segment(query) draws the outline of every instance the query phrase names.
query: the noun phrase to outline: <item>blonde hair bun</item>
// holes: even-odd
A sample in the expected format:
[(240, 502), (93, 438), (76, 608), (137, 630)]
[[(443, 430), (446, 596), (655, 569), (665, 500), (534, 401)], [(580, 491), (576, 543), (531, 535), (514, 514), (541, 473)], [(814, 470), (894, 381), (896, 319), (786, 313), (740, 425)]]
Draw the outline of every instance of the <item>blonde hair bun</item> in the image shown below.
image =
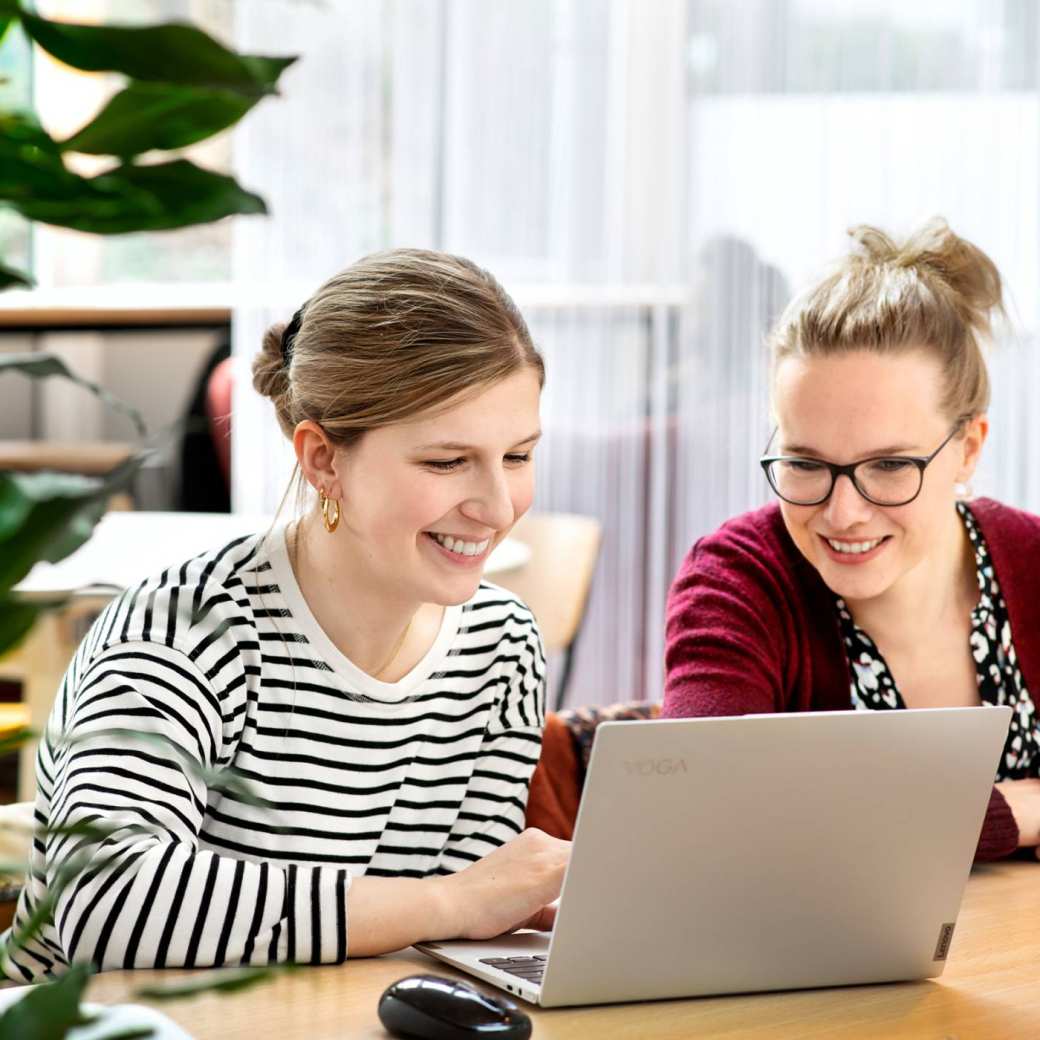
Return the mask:
[(944, 219), (936, 217), (924, 224), (900, 243), (877, 227), (862, 224), (848, 230), (856, 246), (818, 283), (805, 291), (790, 303), (768, 339), (775, 366), (789, 356), (819, 356), (862, 350), (893, 354), (923, 349), (937, 355), (944, 372), (942, 406), (951, 419), (982, 414), (989, 405), (990, 385), (981, 343), (992, 336), (992, 312), (1003, 312), (1001, 276), (995, 264), (979, 247), (954, 233)]
[(252, 365), (253, 387), (262, 396), (275, 399), (283, 395), (287, 391), (289, 384), (288, 372), (283, 359), (281, 348), (282, 336), (286, 325), (282, 323), (270, 327), (264, 335), (260, 352), (254, 357)]
[(947, 285), (953, 295), (951, 301), (970, 327), (988, 337), (991, 333), (991, 316), (994, 311), (1003, 312), (1002, 280), (998, 269), (988, 255), (968, 240), (957, 235), (942, 217), (934, 217), (916, 230), (900, 245), (878, 228), (867, 225), (854, 226), (848, 232), (869, 262), (915, 269), (924, 278), (936, 278)]

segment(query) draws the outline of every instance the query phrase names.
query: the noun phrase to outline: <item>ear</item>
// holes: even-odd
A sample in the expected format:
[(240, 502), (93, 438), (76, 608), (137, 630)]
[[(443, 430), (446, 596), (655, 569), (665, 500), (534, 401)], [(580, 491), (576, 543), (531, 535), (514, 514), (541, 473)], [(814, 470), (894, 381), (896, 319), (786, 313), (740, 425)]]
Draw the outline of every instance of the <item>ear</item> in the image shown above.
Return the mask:
[(293, 436), (293, 445), (298, 462), (305, 479), (314, 489), (324, 492), (327, 497), (337, 500), (343, 499), (343, 490), (339, 469), (342, 464), (335, 446), (320, 425), (310, 420), (304, 420), (296, 426)]
[(961, 464), (956, 477), (957, 483), (965, 483), (969, 481), (974, 473), (980, 456), (983, 445), (988, 435), (989, 424), (987, 415), (983, 414), (975, 417), (967, 424), (963, 437), (958, 441), (961, 454), (960, 459)]

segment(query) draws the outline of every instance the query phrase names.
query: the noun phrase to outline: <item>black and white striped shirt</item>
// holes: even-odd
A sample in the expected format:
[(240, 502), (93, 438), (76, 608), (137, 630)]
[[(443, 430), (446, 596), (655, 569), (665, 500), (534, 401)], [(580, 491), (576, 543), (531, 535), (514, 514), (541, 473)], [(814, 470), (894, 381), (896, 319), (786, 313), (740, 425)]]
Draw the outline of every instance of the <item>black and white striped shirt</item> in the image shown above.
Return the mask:
[[(298, 589), (280, 533), (237, 540), (141, 584), (110, 605), (87, 634), (65, 676), (40, 749), (32, 870), (17, 911), (16, 928), (52, 890), (58, 898), (38, 939), (15, 953), (7, 972), (21, 982), (59, 971), (73, 961), (93, 961), (100, 969), (279, 962), (338, 962), (347, 955), (346, 895), (352, 875), (423, 877), (462, 869), (522, 831), (529, 779), (539, 756), (544, 710), (544, 657), (533, 616), (515, 596), (485, 582), (466, 605), (446, 608), (440, 633), (424, 658), (398, 683), (377, 682), (342, 655), (318, 626)], [(86, 821), (132, 828), (102, 836), (46, 834), (44, 830)], [(90, 860), (63, 889), (54, 884), (62, 865), (89, 854)], [(228, 766), (248, 787), (226, 782)]]

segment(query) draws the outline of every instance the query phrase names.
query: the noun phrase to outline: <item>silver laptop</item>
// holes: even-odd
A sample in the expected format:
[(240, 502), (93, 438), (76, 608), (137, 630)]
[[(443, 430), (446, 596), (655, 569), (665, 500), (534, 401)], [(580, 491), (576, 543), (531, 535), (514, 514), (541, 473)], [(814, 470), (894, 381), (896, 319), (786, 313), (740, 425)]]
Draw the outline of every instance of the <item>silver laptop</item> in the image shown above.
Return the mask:
[(423, 943), (418, 949), (542, 1007), (577, 1005), (919, 979), (939, 976), (954, 943), (956, 920), (1011, 716), (1007, 706), (768, 715), (603, 724), (598, 728), (553, 933), (522, 932), (488, 941)]

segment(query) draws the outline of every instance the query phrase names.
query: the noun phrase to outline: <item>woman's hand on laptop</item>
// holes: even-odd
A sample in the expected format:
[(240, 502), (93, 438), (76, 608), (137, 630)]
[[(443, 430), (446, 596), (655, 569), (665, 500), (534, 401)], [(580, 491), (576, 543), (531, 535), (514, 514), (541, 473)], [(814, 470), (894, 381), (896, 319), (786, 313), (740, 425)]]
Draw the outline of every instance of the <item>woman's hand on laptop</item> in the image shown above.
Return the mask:
[(454, 939), (486, 939), (523, 927), (546, 930), (552, 927), (571, 844), (553, 837), (538, 829), (530, 829), (456, 874), (417, 879), (361, 876), (352, 879), (347, 895), (350, 957), (371, 956), (401, 949), (416, 942)]
[(551, 836), (536, 828), (528, 828), (517, 837), (458, 873), (436, 879), (442, 886), (446, 913), (445, 922), (447, 930), (440, 938), (487, 939), (522, 928), (548, 930), (553, 926), (556, 910), (555, 902), (560, 893), (572, 843)]
[[(996, 786), (1008, 804), (1019, 830), (1019, 847), (1037, 847), (1040, 843), (1040, 779), (1023, 779), (999, 782)], [(1040, 848), (1036, 852), (1040, 859)]]

